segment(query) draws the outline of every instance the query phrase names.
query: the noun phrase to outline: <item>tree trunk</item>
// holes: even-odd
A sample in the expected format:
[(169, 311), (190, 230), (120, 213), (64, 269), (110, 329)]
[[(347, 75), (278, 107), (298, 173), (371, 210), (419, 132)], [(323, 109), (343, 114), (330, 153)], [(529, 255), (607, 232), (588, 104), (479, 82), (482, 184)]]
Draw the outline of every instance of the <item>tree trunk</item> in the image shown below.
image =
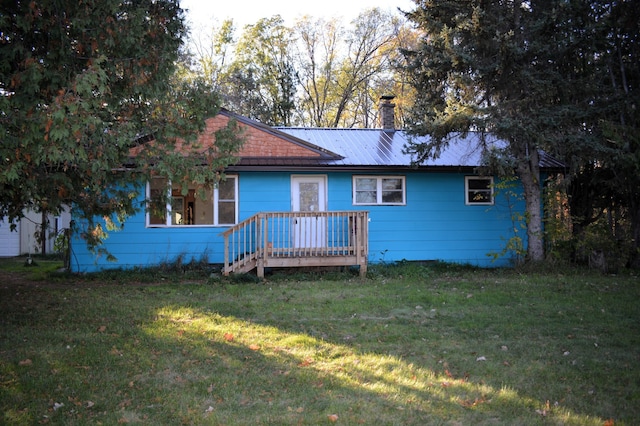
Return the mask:
[(43, 257), (46, 256), (47, 237), (48, 223), (48, 216), (47, 211), (43, 208), (41, 215), (40, 241), (41, 247), (41, 254)]
[(544, 260), (544, 249), (541, 200), (542, 199), (540, 182), (539, 161), (539, 155), (535, 149), (531, 149), (526, 158), (518, 158), (518, 163), (517, 170), (523, 186), (525, 201), (527, 220), (527, 260), (531, 262), (540, 262)]
[(635, 269), (640, 269), (640, 203), (637, 202), (637, 199), (632, 199), (629, 205), (631, 221), (631, 253), (629, 262), (631, 267)]

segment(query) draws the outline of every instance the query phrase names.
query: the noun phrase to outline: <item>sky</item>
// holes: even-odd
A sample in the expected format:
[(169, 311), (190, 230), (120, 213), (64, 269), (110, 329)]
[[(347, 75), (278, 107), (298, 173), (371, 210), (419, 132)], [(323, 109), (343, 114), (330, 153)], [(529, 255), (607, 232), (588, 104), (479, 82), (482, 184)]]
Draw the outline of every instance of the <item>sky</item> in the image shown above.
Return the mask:
[(416, 4), (411, 0), (221, 0), (181, 0), (180, 4), (183, 9), (188, 9), (187, 19), (192, 22), (194, 30), (211, 27), (211, 23), (219, 23), (228, 18), (233, 19), (237, 29), (242, 29), (245, 25), (255, 23), (260, 19), (280, 15), (288, 26), (293, 23), (296, 19), (306, 15), (316, 18), (342, 18), (346, 24), (364, 10), (376, 7), (387, 11), (396, 12), (398, 7), (404, 10), (412, 10)]

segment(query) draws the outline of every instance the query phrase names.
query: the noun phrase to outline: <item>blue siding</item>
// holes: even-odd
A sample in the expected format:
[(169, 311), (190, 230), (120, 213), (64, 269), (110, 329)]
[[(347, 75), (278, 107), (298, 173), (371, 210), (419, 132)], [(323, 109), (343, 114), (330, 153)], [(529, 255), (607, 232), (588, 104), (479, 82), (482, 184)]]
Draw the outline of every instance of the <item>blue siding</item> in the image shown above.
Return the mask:
[[(438, 260), (487, 266), (503, 266), (509, 264), (509, 259), (503, 259), (493, 262), (488, 253), (501, 251), (507, 240), (513, 236), (512, 211), (504, 194), (496, 194), (495, 205), (465, 206), (465, 194), (464, 175), (452, 173), (424, 173), (414, 172), (406, 175), (407, 201), (405, 206), (352, 206), (352, 174), (329, 175), (329, 209), (341, 210), (348, 209), (365, 209), (370, 212), (369, 235), (370, 262), (392, 262), (402, 260)], [(511, 199), (511, 204), (521, 212), (524, 208), (524, 202)], [(523, 229), (520, 236), (525, 238)]]
[[(494, 206), (465, 206), (465, 191), (464, 174), (411, 172), (406, 174), (406, 206), (353, 206), (352, 201), (352, 173), (328, 173), (328, 210), (366, 210), (370, 212), (369, 234), (370, 262), (390, 262), (402, 260), (438, 260), (487, 266), (502, 266), (510, 264), (508, 258), (493, 262), (488, 253), (501, 251), (507, 240), (513, 236), (512, 210), (505, 196), (497, 193)], [(104, 256), (97, 257), (87, 251), (83, 241), (76, 237), (72, 244), (72, 270), (79, 272), (89, 272), (107, 268), (133, 268), (173, 261), (182, 255), (185, 261), (205, 259), (211, 263), (222, 263), (224, 258), (222, 233), (227, 227), (193, 227), (149, 228), (145, 227), (145, 213), (141, 212), (127, 220), (123, 230), (110, 232), (104, 247), (117, 258), (117, 262), (108, 262)], [(291, 173), (279, 172), (244, 172), (239, 175), (239, 219), (243, 220), (259, 212), (272, 211), (289, 211), (291, 207)], [(520, 211), (524, 211), (524, 202), (511, 199), (510, 203)], [(521, 237), (525, 239), (525, 230), (520, 230)]]

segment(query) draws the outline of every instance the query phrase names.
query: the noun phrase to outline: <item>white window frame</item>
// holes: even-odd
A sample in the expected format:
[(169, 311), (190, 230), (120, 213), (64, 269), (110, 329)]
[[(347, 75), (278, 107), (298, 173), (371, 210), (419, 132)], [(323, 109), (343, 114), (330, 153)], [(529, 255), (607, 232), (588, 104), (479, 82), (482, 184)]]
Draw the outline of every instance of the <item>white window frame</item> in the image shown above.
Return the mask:
[[(235, 223), (220, 223), (218, 203), (220, 201), (219, 194), (218, 185), (214, 186), (212, 199), (213, 223), (194, 225), (188, 225), (172, 224), (173, 218), (171, 202), (174, 197), (171, 196), (171, 189), (169, 189), (169, 197), (166, 205), (165, 220), (165, 224), (151, 224), (150, 221), (151, 215), (149, 211), (146, 212), (145, 224), (147, 228), (186, 227), (217, 227), (232, 226), (238, 223), (239, 211), (239, 180), (237, 175), (226, 175), (226, 179), (234, 179), (234, 211)], [(150, 182), (147, 182), (146, 187), (146, 196), (149, 200), (151, 196), (151, 187)], [(224, 201), (232, 201), (230, 200), (221, 200)]]
[[(354, 175), (352, 178), (352, 199), (353, 205), (367, 205), (390, 206), (399, 206), (406, 205), (406, 176), (384, 175)], [(370, 203), (361, 203), (357, 202), (357, 179), (376, 179), (376, 202)], [(383, 190), (382, 187), (382, 182), (386, 179), (400, 179), (402, 183), (402, 201), (393, 203), (387, 202), (383, 202), (382, 197)]]
[[(474, 206), (478, 205), (483, 206), (490, 205), (494, 205), (494, 177), (472, 176), (465, 176), (465, 204), (470, 206)], [(486, 190), (473, 190), (469, 188), (469, 182), (475, 180), (489, 180), (489, 188)], [(471, 191), (481, 191), (488, 192), (490, 199), (489, 201), (474, 201), (470, 199), (470, 195)]]
[[(227, 182), (230, 178), (234, 180), (234, 200), (220, 199), (218, 185), (215, 185), (214, 189), (213, 200), (214, 209), (213, 212), (214, 222), (214, 226), (232, 226), (238, 223), (239, 207), (239, 180), (237, 175), (226, 175)], [(234, 213), (235, 223), (221, 223), (219, 217), (219, 210), (218, 206), (220, 201), (234, 201)]]

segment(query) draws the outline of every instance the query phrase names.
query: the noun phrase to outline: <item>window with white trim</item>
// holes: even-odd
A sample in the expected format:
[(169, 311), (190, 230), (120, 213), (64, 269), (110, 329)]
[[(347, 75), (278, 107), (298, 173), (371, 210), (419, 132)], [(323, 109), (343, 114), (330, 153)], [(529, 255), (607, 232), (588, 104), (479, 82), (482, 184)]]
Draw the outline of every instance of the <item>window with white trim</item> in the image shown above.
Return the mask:
[[(238, 211), (238, 181), (237, 176), (231, 176), (227, 175), (225, 180), (221, 181), (213, 187), (191, 185), (185, 194), (180, 187), (174, 188), (167, 184), (167, 180), (162, 178), (153, 178), (147, 185), (147, 199), (150, 200), (147, 215), (147, 226), (214, 226), (233, 225), (237, 223)], [(163, 197), (161, 193), (169, 188), (167, 194)]]
[(465, 203), (468, 205), (494, 205), (493, 190), (493, 177), (487, 177), (465, 176)]
[(353, 176), (353, 205), (403, 205), (406, 203), (405, 176)]

